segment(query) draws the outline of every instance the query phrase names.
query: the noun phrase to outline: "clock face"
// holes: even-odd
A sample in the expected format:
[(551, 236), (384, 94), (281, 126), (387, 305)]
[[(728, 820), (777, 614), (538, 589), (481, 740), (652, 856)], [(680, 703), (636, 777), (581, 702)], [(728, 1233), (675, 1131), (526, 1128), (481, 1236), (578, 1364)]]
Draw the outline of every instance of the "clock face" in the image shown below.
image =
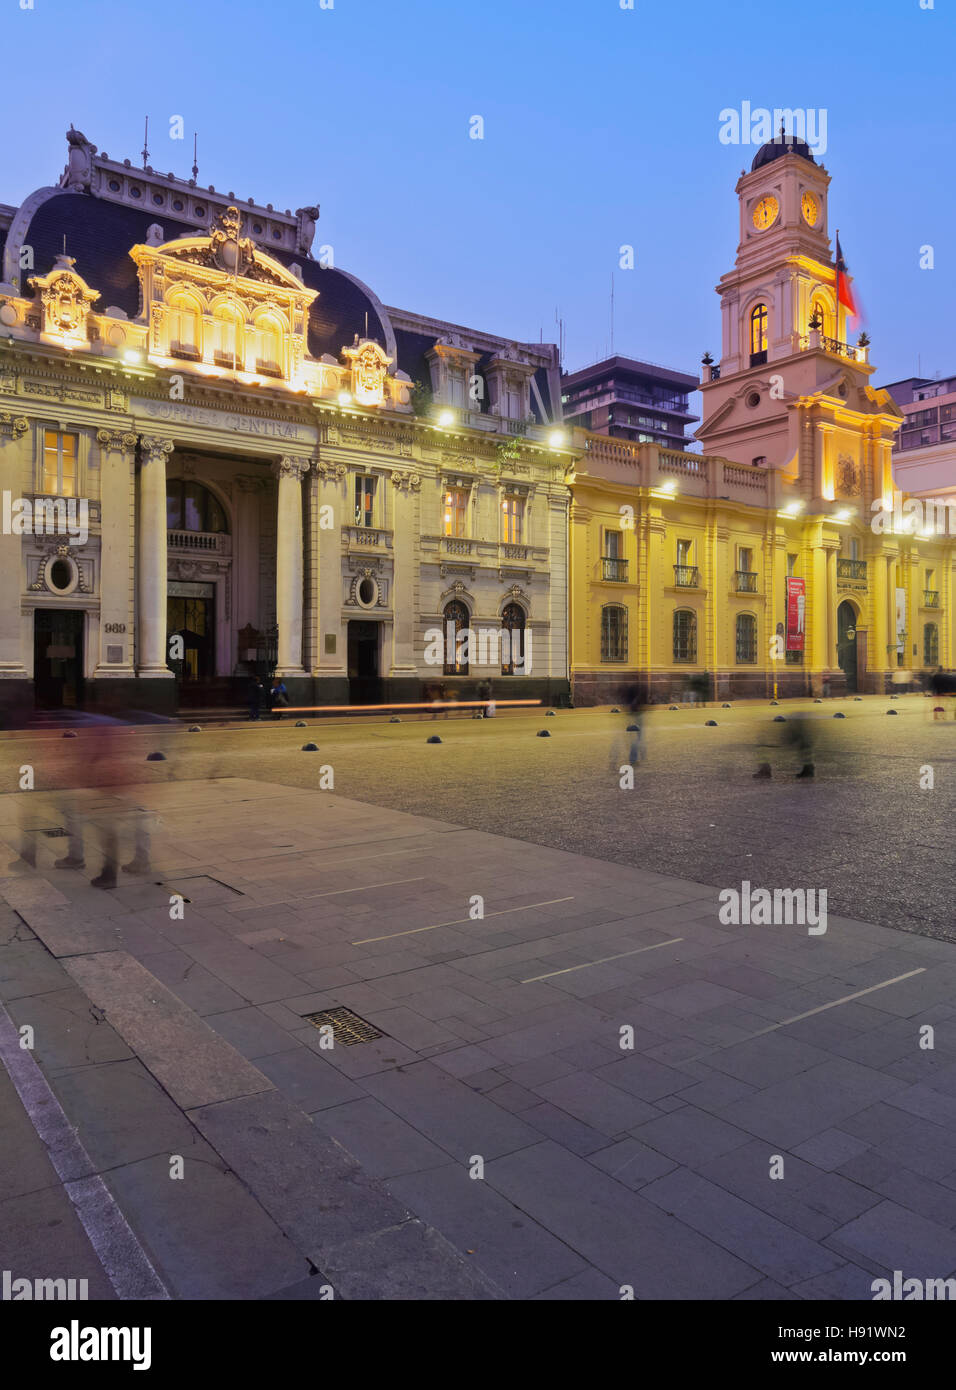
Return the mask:
[(767, 195), (758, 202), (753, 211), (753, 225), (759, 230), (767, 230), (775, 221), (779, 212), (779, 203), (773, 195)]
[(820, 212), (819, 204), (814, 194), (809, 191), (805, 191), (802, 196), (801, 205), (803, 216), (807, 224), (812, 227), (816, 224)]

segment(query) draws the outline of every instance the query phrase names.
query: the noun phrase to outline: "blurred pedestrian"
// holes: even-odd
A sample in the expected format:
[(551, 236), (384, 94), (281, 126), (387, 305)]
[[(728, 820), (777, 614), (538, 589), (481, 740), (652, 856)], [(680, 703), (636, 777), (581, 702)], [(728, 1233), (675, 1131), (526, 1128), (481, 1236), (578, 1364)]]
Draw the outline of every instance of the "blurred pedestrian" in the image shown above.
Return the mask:
[(805, 713), (797, 712), (787, 716), (787, 723), (783, 737), (785, 744), (789, 744), (794, 750), (800, 763), (800, 768), (796, 775), (797, 779), (812, 779), (815, 775), (815, 765), (813, 759), (813, 741), (809, 718)]
[(250, 682), (248, 695), (249, 705), (249, 718), (254, 721), (259, 719), (261, 706), (265, 692), (262, 682), (257, 675), (252, 675)]
[(274, 719), (279, 720), (283, 719), (282, 708), (287, 707), (289, 703), (286, 686), (280, 678), (273, 678), (269, 694), (269, 707)]
[(898, 667), (892, 672), (891, 679), (891, 683), (894, 688), (893, 693), (898, 694), (906, 693), (909, 690), (911, 682), (911, 672), (906, 667)]

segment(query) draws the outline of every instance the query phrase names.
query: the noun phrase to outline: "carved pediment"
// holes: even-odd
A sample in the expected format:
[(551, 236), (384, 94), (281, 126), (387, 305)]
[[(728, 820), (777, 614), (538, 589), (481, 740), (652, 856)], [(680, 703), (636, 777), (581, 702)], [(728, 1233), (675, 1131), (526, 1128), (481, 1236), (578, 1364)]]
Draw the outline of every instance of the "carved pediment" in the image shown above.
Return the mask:
[(343, 348), (343, 355), (349, 363), (352, 395), (360, 405), (379, 405), (385, 403), (385, 384), (389, 365), (392, 360), (378, 343), (369, 339), (360, 340), (356, 334), (353, 345)]
[(318, 294), (305, 288), (302, 283), (290, 270), (258, 248), (252, 239), (241, 235), (241, 216), (237, 207), (230, 206), (221, 213), (212, 226), (208, 236), (186, 236), (156, 246), (142, 245), (132, 248), (130, 253), (140, 268), (152, 267), (153, 273), (161, 275), (169, 265), (193, 266), (214, 274), (200, 277), (207, 283), (218, 281), (217, 272), (233, 281), (237, 278), (270, 285), (295, 294), (301, 304), (308, 305)]
[(56, 258), (55, 266), (47, 275), (31, 277), (28, 283), (37, 291), (42, 307), (41, 332), (71, 344), (85, 344), (87, 340), (87, 321), (91, 306), (100, 298), (99, 292), (90, 288), (79, 274), (73, 270), (75, 259), (61, 253)]

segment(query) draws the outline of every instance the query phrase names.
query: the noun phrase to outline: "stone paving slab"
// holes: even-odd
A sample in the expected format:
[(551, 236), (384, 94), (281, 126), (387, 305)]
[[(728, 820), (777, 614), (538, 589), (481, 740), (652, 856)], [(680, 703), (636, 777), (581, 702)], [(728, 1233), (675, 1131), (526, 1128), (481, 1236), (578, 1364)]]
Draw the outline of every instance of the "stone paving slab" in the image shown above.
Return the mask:
[[(618, 1298), (625, 1282), (642, 1298), (869, 1298), (871, 1278), (908, 1260), (907, 1274), (943, 1278), (956, 1259), (956, 1034), (956, 946), (834, 916), (822, 938), (798, 928), (727, 928), (717, 922), (717, 888), (301, 789), (230, 780), (126, 787), (113, 801), (162, 815), (153, 846), (166, 883), (203, 874), (236, 892), (198, 889), (181, 922), (132, 880), (105, 894), (40, 860), (38, 875), (0, 879), (0, 893), (17, 912), (0, 938), (0, 990), (17, 1022), (33, 1010), (46, 1033), (36, 1055), (95, 1139), (106, 1145), (110, 1066), (128, 1105), (158, 1081), (184, 1124), (200, 1131), (218, 1168), (255, 1197), (279, 1242), (274, 1270), (260, 1281), (237, 1269), (239, 1297), (315, 1298), (316, 1281), (281, 1253), (283, 1240), (348, 1297)], [(157, 1159), (129, 1122), (112, 1137), (126, 1196), (156, 1253), (155, 1212), (172, 1212)], [(326, 1050), (303, 1014), (345, 1004), (383, 1031), (376, 1041)], [(171, 1241), (159, 1264), (184, 1262), (183, 1284), (197, 1297), (205, 1277), (187, 1246)], [(918, 1030), (932, 1021), (937, 1046), (921, 1050)], [(0, 835), (17, 821), (0, 797)], [(784, 1178), (767, 1177), (773, 1155), (784, 1159)], [(82, 999), (101, 1017), (92, 1039)], [(483, 896), (485, 916), (468, 915), (473, 893)]]
[(121, 951), (89, 956), (74, 956), (63, 961), (66, 970), (140, 1058), (179, 1106), (186, 1109), (268, 1089), (272, 1084), (225, 1043), (136, 960)]

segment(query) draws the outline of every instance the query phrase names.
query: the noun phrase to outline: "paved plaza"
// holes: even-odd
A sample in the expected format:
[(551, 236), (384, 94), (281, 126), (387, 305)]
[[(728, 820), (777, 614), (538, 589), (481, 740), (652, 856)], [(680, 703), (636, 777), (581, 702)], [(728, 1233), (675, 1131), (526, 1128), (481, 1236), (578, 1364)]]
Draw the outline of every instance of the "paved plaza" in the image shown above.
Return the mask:
[[(90, 1278), (90, 1296), (224, 1298), (351, 1298), (619, 1299), (625, 1285), (640, 1299), (869, 1299), (874, 1277), (949, 1278), (956, 1269), (956, 947), (948, 941), (848, 916), (834, 892), (825, 934), (793, 926), (721, 925), (717, 892), (742, 880), (737, 859), (706, 882), (676, 876), (654, 852), (615, 842), (602, 857), (534, 843), (534, 821), (509, 838), (447, 815), (448, 799), (468, 800), (455, 752), (494, 735), (482, 756), (507, 790), (511, 742), (520, 738), (544, 761), (574, 736), (582, 767), (609, 766), (608, 715), (559, 714), (552, 740), (535, 739), (538, 722), (463, 723), (167, 735), (167, 764), (144, 763), (145, 733), (129, 734), (137, 781), (55, 795), (38, 771), (37, 791), (0, 798), (4, 863), (33, 838), (37, 865), (15, 864), (0, 881), (0, 1049), (15, 1083), (0, 1083), (5, 1185), (0, 1194), (0, 1265), (19, 1275)], [(752, 783), (753, 727), (745, 718), (720, 755), (750, 783), (742, 801), (727, 787), (725, 815), (793, 840), (778, 812), (845, 784)], [(122, 862), (145, 827), (152, 838), (152, 872), (120, 875), (116, 889), (92, 888), (98, 836), (117, 831)], [(906, 758), (932, 739), (941, 767), (954, 738), (916, 708), (888, 724)], [(370, 803), (395, 797), (391, 751), (431, 769), (407, 795), (436, 802), (430, 816)], [(332, 1049), (307, 1014), (349, 1008), (381, 1036)], [(596, 834), (570, 783), (561, 799), (545, 774), (533, 795), (575, 835)], [(54, 868), (67, 840), (42, 834), (77, 814), (86, 823), (86, 873)], [(681, 712), (683, 755), (692, 760), (714, 712)], [(175, 753), (208, 739), (228, 739), (233, 769), (194, 771), (215, 750)], [(376, 739), (364, 790), (348, 795), (358, 739)], [(264, 780), (293, 749), (310, 787)], [(317, 790), (325, 759), (336, 768), (335, 792)], [(16, 1045), (23, 1027), (34, 1029), (32, 1051)], [(515, 812), (480, 796), (490, 817)], [(298, 751), (314, 734), (320, 754)]]

